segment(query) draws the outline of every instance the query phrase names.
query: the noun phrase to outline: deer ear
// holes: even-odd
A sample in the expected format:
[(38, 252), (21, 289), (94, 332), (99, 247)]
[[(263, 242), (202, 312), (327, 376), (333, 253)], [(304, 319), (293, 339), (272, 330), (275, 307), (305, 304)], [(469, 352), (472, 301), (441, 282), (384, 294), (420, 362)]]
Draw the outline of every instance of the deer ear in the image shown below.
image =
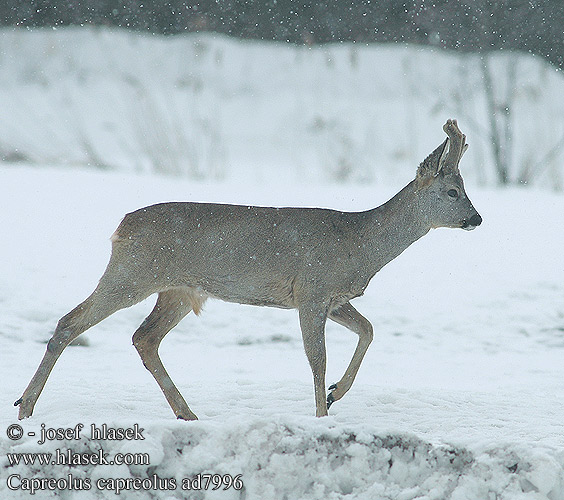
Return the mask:
[(449, 139), (447, 138), (444, 142), (433, 151), (419, 166), (417, 172), (417, 179), (431, 179), (439, 174), (443, 166), (448, 150)]

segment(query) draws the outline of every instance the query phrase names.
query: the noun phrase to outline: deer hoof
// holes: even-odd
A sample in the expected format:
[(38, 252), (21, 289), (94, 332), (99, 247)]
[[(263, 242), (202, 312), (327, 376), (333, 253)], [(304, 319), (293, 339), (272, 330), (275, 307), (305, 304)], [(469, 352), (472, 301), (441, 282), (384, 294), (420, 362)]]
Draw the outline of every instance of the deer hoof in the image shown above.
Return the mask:
[(18, 406), (23, 402), (23, 398), (22, 398), (18, 399), (18, 400), (14, 402), (14, 406)]
[[(327, 399), (327, 409), (329, 409), (331, 405), (335, 402), (335, 399), (332, 392), (328, 394)], [(337, 387), (337, 383), (330, 385), (328, 389), (331, 391), (335, 390)]]

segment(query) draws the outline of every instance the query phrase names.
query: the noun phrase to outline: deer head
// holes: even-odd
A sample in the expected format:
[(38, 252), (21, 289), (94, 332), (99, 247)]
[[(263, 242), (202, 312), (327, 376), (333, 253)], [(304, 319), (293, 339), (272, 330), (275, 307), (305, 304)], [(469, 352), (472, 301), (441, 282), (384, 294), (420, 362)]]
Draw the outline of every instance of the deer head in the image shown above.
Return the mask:
[(459, 161), (469, 145), (465, 143), (465, 135), (459, 130), (456, 120), (448, 120), (443, 128), (448, 138), (428, 156), (418, 168), (415, 182), (421, 213), (433, 228), (441, 227), (460, 228), (470, 231), (482, 223), (482, 218), (475, 209), (465, 192), (464, 185), (459, 169)]

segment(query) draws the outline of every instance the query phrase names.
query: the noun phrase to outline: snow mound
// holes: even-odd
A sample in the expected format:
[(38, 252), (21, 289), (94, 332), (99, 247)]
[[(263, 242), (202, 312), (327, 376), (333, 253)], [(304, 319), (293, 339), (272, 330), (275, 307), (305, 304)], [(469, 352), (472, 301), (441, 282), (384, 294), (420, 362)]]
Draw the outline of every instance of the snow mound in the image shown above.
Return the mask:
[[(564, 494), (564, 467), (554, 459), (537, 451), (533, 454), (513, 447), (495, 447), (476, 452), (454, 445), (436, 445), (409, 434), (376, 434), (366, 426), (344, 426), (307, 419), (303, 422), (287, 418), (274, 421), (263, 419), (235, 419), (223, 424), (204, 422), (154, 424), (146, 429), (149, 439), (142, 441), (104, 441), (104, 451), (110, 456), (126, 452), (147, 453), (151, 459), (151, 464), (113, 467), (98, 465), (78, 467), (59, 467), (55, 475), (52, 466), (38, 466), (32, 471), (35, 477), (73, 477), (76, 486), (80, 478), (90, 478), (91, 488), (87, 491), (69, 489), (60, 493), (63, 498), (115, 498), (118, 489), (122, 498), (144, 498), (169, 499), (176, 498), (211, 499), (352, 499), (503, 499), (561, 499)], [(204, 488), (207, 474), (240, 479), (242, 488), (213, 489), (211, 482)], [(100, 443), (85, 438), (74, 442), (71, 447), (77, 453), (96, 452)], [(30, 477), (30, 466), (9, 466), (4, 459), (2, 475)], [(19, 453), (37, 446), (33, 439), (10, 447), (4, 439), (1, 451)], [(28, 491), (9, 491), (6, 481), (1, 481), (0, 490), (3, 498), (27, 498)], [(56, 443), (46, 443), (42, 451), (55, 453)], [(51, 498), (52, 492), (38, 491), (35, 498)], [(139, 489), (124, 486), (137, 477)]]

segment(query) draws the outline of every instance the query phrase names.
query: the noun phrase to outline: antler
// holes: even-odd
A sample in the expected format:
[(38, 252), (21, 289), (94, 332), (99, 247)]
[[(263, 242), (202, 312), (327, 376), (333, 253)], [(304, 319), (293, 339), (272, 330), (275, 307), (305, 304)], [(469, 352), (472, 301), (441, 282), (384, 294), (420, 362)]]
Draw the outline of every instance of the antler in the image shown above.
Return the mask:
[(456, 120), (449, 119), (443, 127), (444, 132), (448, 135), (448, 152), (443, 154), (440, 160), (440, 169), (448, 173), (458, 173), (458, 165), (462, 156), (469, 145), (465, 143), (466, 136), (459, 129)]

